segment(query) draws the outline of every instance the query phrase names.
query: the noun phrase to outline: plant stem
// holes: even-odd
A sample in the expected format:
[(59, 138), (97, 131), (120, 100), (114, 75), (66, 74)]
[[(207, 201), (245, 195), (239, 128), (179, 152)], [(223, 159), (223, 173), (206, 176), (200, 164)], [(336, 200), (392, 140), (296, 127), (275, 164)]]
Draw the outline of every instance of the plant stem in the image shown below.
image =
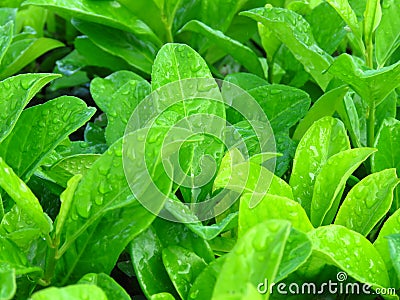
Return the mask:
[(375, 137), (375, 109), (376, 111), (375, 103), (372, 101), (369, 108), (368, 123), (367, 125), (368, 129), (368, 134), (367, 132), (368, 138), (368, 146), (370, 147), (374, 147)]
[(373, 69), (373, 45), (371, 40), (366, 46), (366, 63), (369, 68)]

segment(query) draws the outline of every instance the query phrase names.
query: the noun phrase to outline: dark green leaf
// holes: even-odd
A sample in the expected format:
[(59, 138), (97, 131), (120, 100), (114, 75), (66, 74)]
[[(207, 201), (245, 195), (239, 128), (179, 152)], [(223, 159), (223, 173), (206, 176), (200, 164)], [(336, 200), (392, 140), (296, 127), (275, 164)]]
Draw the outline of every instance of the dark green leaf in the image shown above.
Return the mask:
[(239, 42), (223, 34), (223, 32), (214, 29), (208, 26), (203, 23), (196, 20), (192, 20), (183, 27), (180, 32), (186, 31), (190, 31), (198, 33), (207, 38), (211, 42), (219, 47), (229, 54), (236, 60), (240, 63), (249, 71), (258, 76), (265, 77), (263, 68), (259, 58), (251, 49)]
[[(144, 43), (133, 34), (132, 33), (109, 27), (99, 24), (92, 23), (81, 20), (73, 19), (72, 22), (77, 29), (89, 37), (89, 38), (93, 43), (104, 51), (112, 55), (123, 59), (130, 65), (145, 73), (150, 74), (156, 51), (157, 51), (157, 47), (148, 42)], [(99, 59), (103, 59), (100, 56)]]

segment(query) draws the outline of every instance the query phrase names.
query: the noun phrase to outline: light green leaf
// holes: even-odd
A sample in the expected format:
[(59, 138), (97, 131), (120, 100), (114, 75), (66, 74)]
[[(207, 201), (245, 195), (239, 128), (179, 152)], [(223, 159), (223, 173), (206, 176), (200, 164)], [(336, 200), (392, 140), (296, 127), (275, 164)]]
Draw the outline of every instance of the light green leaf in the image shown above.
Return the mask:
[(2, 60), (8, 49), (11, 43), (13, 35), (13, 22), (9, 21), (11, 22), (9, 22), (2, 26), (0, 26), (0, 30), (1, 34), (0, 39), (0, 65), (1, 67)]
[(310, 26), (303, 18), (303, 17), (290, 10), (279, 8), (259, 8), (240, 13), (260, 22), (271, 30), (290, 50), (293, 54), (303, 65), (306, 71), (310, 73), (324, 91), (333, 77), (329, 74), (324, 72), (330, 65), (332, 58), (317, 45), (313, 37)]
[[(396, 168), (398, 174), (400, 174), (400, 121), (390, 118), (384, 121), (376, 137), (375, 146), (378, 150), (378, 152), (374, 153), (371, 158), (371, 166), (373, 171), (375, 172), (384, 170), (388, 168)], [(394, 197), (393, 206), (392, 204), (391, 212), (393, 212), (399, 208), (400, 208), (400, 189), (397, 187)]]
[(78, 282), (78, 284), (85, 284), (94, 285), (102, 289), (106, 295), (107, 300), (132, 300), (128, 294), (113, 278), (108, 275), (103, 273), (97, 274), (93, 273), (89, 273), (82, 277)]
[(200, 55), (196, 53), (193, 49), (186, 45), (180, 44), (166, 44), (158, 53), (153, 66), (152, 75), (152, 89), (155, 90), (166, 84), (171, 82), (195, 77), (208, 78), (213, 78), (206, 63)]
[(378, 173), (374, 173), (364, 178), (352, 188), (346, 197), (339, 210), (335, 220), (335, 224), (344, 226), (365, 236), (370, 232), (379, 221), (379, 220), (383, 218), (389, 210), (391, 206), (393, 198), (393, 193), (394, 189), (399, 182), (395, 169), (387, 169)]
[(79, 174), (74, 176), (68, 181), (67, 187), (64, 191), (60, 196), (61, 206), (56, 221), (56, 227), (55, 234), (58, 238), (59, 237), (64, 225), (70, 210), (73, 198), (73, 196), (80, 181), (82, 177), (83, 176)]
[(49, 101), (44, 104), (31, 107), (23, 111), (12, 132), (0, 145), (0, 154), (21, 178), (25, 180), (29, 178), (47, 155), (70, 134), (86, 123), (92, 116), (95, 112), (95, 108), (87, 107), (86, 103), (76, 97), (64, 96), (59, 98)]
[(72, 299), (79, 300), (107, 300), (106, 294), (98, 287), (94, 285), (84, 284), (77, 284), (60, 288), (52, 287), (39, 291), (33, 294), (31, 298), (33, 300), (52, 300), (56, 299), (61, 300), (68, 300)]
[[(313, 244), (313, 255), (317, 256), (325, 263), (337, 266), (351, 277), (358, 281), (371, 285), (373, 287), (390, 287), (388, 274), (386, 270), (385, 264), (380, 254), (366, 238), (360, 234), (353, 231), (342, 226), (336, 225), (330, 225), (317, 228), (308, 234)], [(353, 245), (352, 247), (344, 246), (342, 245)]]
[(51, 219), (44, 215), (43, 210), (38, 200), (32, 192), (20, 178), (14, 173), (13, 169), (6, 164), (2, 158), (0, 158), (0, 185), (15, 202), (19, 207), (24, 210), (27, 215), (29, 215), (33, 222), (35, 222), (38, 227), (43, 235), (49, 234), (52, 229)]
[(359, 68), (352, 57), (347, 54), (342, 54), (334, 61), (328, 72), (342, 80), (351, 86), (351, 88), (359, 94), (365, 102), (370, 105), (374, 103), (377, 107), (394, 89), (400, 85), (400, 62), (378, 70), (370, 70), (364, 71)]
[(207, 38), (211, 42), (219, 47), (229, 54), (236, 60), (241, 64), (250, 72), (256, 75), (261, 77), (265, 77), (263, 68), (259, 59), (255, 52), (246, 46), (239, 42), (227, 36), (222, 32), (214, 29), (210, 27), (203, 23), (196, 20), (192, 20), (185, 25), (179, 32), (190, 31), (198, 33)]
[(32, 39), (25, 39), (18, 41), (13, 42), (8, 49), (3, 58), (1, 62), (0, 71), (0, 79), (6, 78), (18, 72), (24, 67), (34, 60), (47, 52), (56, 48), (63, 47), (64, 44), (55, 39), (43, 38), (34, 38)]
[(0, 143), (4, 140), (14, 127), (23, 109), (34, 96), (38, 92), (48, 83), (52, 80), (61, 76), (54, 74), (23, 74), (8, 78), (0, 82), (0, 97), (2, 100), (0, 103), (0, 117), (1, 121), (0, 130)]
[(321, 118), (327, 116), (332, 116), (335, 112), (339, 104), (343, 99), (348, 90), (347, 86), (340, 86), (340, 87), (330, 90), (322, 95), (312, 106), (305, 116), (300, 122), (297, 126), (294, 134), (293, 135), (293, 140), (298, 141), (303, 137), (306, 132), (311, 126), (312, 124)]
[(195, 279), (199, 276), (202, 271), (207, 265), (205, 261), (194, 253), (186, 249), (179, 246), (170, 246), (162, 251), (162, 259), (169, 276), (179, 294), (182, 299), (187, 299), (188, 297), (189, 291), (193, 284)]
[(327, 1), (336, 11), (346, 23), (349, 27), (354, 35), (355, 35), (359, 38), (361, 38), (361, 34), (362, 34), (361, 30), (360, 25), (358, 22), (357, 17), (350, 4), (348, 0), (327, 0)]
[(313, 124), (307, 131), (302, 138), (297, 148), (293, 164), (293, 168), (290, 180), (290, 185), (293, 189), (294, 199), (302, 205), (308, 216), (310, 216), (311, 205), (315, 181), (322, 168), (330, 157), (342, 151), (350, 148), (350, 143), (344, 125), (340, 120), (329, 117), (324, 117)]
[(330, 224), (333, 220), (345, 185), (347, 180), (350, 176), (376, 149), (370, 148), (357, 148), (355, 149), (345, 150), (334, 155), (329, 158), (316, 177), (313, 193), (310, 218), (312, 223), (315, 227)]
[(293, 200), (285, 197), (268, 194), (253, 208), (248, 207), (250, 198), (247, 193), (240, 198), (239, 219), (238, 233), (239, 237), (243, 236), (246, 232), (254, 226), (266, 220), (277, 219), (290, 221), (293, 228), (303, 232), (307, 232), (313, 229), (313, 228), (307, 215), (301, 205)]
[(376, 57), (377, 62), (379, 67), (384, 66), (386, 62), (390, 57), (396, 50), (400, 45), (400, 20), (398, 17), (400, 14), (400, 0), (383, 0), (382, 9), (382, 18), (380, 23), (376, 31), (375, 39)]
[(99, 24), (91, 23), (83, 20), (73, 19), (72, 24), (81, 32), (88, 36), (93, 43), (104, 51), (112, 55), (123, 59), (130, 65), (145, 73), (150, 74), (155, 56), (158, 49), (155, 45), (149, 42), (145, 43), (132, 33), (109, 27)]
[(367, 0), (366, 9), (364, 12), (364, 29), (363, 31), (365, 43), (367, 45), (371, 43), (373, 39), (373, 35), (381, 20), (382, 14), (381, 6), (379, 0)]
[(0, 299), (3, 300), (9, 300), (13, 298), (16, 292), (17, 288), (16, 280), (15, 271), (14, 269), (10, 269), (8, 270), (1, 270), (0, 273), (0, 283), (1, 281), (0, 290)]
[(400, 279), (398, 279), (396, 275), (396, 271), (394, 263), (391, 258), (389, 245), (387, 237), (400, 232), (400, 209), (399, 209), (389, 217), (384, 224), (374, 244), (375, 247), (382, 257), (388, 271), (391, 283), (391, 287), (400, 288)]
[(166, 292), (162, 293), (155, 294), (149, 299), (152, 300), (175, 300), (174, 296), (169, 293), (164, 293)]
[[(214, 290), (213, 299), (243, 299), (247, 292), (249, 284), (254, 288), (267, 279), (271, 282), (279, 281), (295, 270), (305, 262), (311, 253), (311, 244), (306, 235), (293, 229), (291, 231), (289, 222), (281, 220), (270, 220), (259, 224), (250, 229), (244, 236), (240, 238), (231, 253), (226, 256), (222, 269), (219, 274)], [(268, 299), (269, 295), (263, 298)]]

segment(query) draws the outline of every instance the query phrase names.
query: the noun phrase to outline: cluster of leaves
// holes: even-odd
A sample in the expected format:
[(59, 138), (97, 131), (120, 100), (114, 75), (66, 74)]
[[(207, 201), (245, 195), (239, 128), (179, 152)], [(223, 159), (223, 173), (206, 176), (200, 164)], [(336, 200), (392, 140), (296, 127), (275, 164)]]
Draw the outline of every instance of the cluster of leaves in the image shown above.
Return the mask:
[[(1, 193), (0, 218), (0, 299), (130, 299), (130, 295), (144, 294), (149, 299), (269, 299), (291, 298), (287, 295), (257, 293), (257, 286), (265, 280), (278, 283), (320, 283), (335, 279), (341, 270), (349, 275), (348, 281), (369, 284), (373, 289), (388, 288), (400, 289), (400, 190), (396, 173), (400, 171), (400, 124), (398, 118), (400, 75), (400, 0), (273, 1), (261, 0), (104, 0), (0, 0), (0, 181)], [(165, 208), (179, 218), (183, 202), (200, 202), (224, 189), (236, 191), (238, 185), (245, 185), (238, 202), (225, 213), (205, 222), (196, 220), (183, 224), (166, 221), (147, 211), (132, 194), (123, 168), (123, 137), (129, 117), (140, 102), (153, 91), (175, 81), (189, 78), (221, 78), (242, 88), (257, 101), (269, 119), (276, 138), (278, 157), (274, 175), (262, 165), (266, 157), (253, 145), (254, 131), (218, 104), (190, 102), (185, 110), (172, 106), (160, 119), (164, 122), (149, 133), (153, 137), (146, 157), (154, 170), (158, 170), (159, 144), (173, 123), (200, 111), (218, 116), (233, 124), (248, 143), (252, 157), (246, 158), (234, 149), (223, 149), (218, 142), (208, 140), (192, 143), (184, 157), (193, 173), (199, 172), (199, 158), (206, 154), (216, 159), (218, 172), (213, 181), (199, 190), (179, 187), (160, 171), (154, 179), (176, 203)], [(73, 96), (63, 96), (26, 108), (42, 89), (46, 98), (71, 92), (71, 88), (84, 90), (82, 100)], [(254, 195), (265, 192), (264, 178), (272, 178), (268, 192), (255, 207), (249, 205)], [(249, 180), (242, 182), (239, 174), (244, 167), (250, 170)], [(75, 131), (84, 126), (83, 141)], [(376, 295), (362, 295), (363, 299), (375, 299)], [(388, 299), (398, 299), (397, 295), (384, 295)], [(124, 157), (135, 162), (135, 156)], [(346, 295), (351, 300), (358, 295)]]

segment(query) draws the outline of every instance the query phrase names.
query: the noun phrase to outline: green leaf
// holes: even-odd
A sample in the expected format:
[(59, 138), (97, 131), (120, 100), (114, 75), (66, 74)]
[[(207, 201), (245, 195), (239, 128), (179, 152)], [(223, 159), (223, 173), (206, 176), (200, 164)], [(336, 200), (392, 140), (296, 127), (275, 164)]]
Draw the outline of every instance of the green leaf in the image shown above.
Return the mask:
[(193, 233), (183, 224), (167, 221), (157, 218), (152, 225), (155, 229), (159, 238), (163, 248), (166, 248), (170, 246), (179, 246), (187, 249), (203, 259), (207, 263), (209, 263), (215, 259), (214, 254), (211, 249), (207, 241)]
[(162, 256), (163, 262), (170, 278), (179, 294), (182, 299), (186, 299), (188, 297), (189, 291), (195, 279), (202, 271), (207, 265), (205, 261), (194, 253), (184, 248), (177, 246), (169, 246), (162, 251)]
[[(198, 141), (194, 140), (183, 145), (186, 151), (179, 151), (179, 159), (187, 164), (179, 167), (184, 169), (186, 174), (194, 174), (193, 179), (187, 178), (185, 187), (179, 188), (186, 202), (198, 202), (204, 200), (211, 191), (211, 180), (205, 182), (202, 178), (210, 178), (213, 169), (219, 164), (224, 148), (220, 138), (224, 129), (225, 110), (217, 83), (212, 79), (212, 75), (206, 63), (202, 57), (187, 45), (175, 44), (165, 44), (158, 53), (152, 69), (152, 88), (155, 92), (145, 103), (141, 102), (141, 109), (152, 112), (157, 119), (152, 130), (160, 133), (159, 126), (165, 126), (166, 130), (190, 116), (191, 124), (198, 124), (201, 128), (200, 132), (197, 127), (188, 129), (192, 132), (194, 137), (200, 137)], [(184, 79), (199, 78), (194, 89), (194, 81)], [(207, 175), (201, 176), (202, 170), (206, 171)], [(175, 129), (174, 140), (177, 140), (177, 133)], [(166, 85), (174, 82), (163, 89), (158, 89)], [(210, 158), (205, 160), (201, 158), (206, 156)], [(200, 96), (203, 92), (207, 96)], [(156, 139), (162, 139), (161, 135)], [(154, 156), (148, 159), (154, 160)], [(213, 133), (208, 135), (202, 133)], [(175, 179), (179, 181), (184, 179)]]
[(95, 108), (87, 107), (85, 102), (75, 97), (64, 96), (59, 98), (49, 101), (44, 104), (31, 107), (23, 111), (12, 132), (0, 145), (0, 154), (22, 179), (28, 179), (43, 160), (50, 152), (70, 134), (87, 122), (95, 112)]
[(311, 102), (308, 94), (302, 90), (283, 85), (277, 85), (267, 85), (255, 88), (249, 91), (249, 94), (255, 98), (266, 114), (274, 132), (281, 132), (289, 129), (297, 123), (307, 112)]
[(310, 26), (303, 18), (303, 17), (290, 10), (279, 8), (259, 8), (240, 13), (261, 23), (272, 31), (290, 50), (293, 54), (303, 65), (306, 71), (310, 73), (324, 91), (332, 78), (330, 74), (324, 72), (330, 65), (332, 58), (317, 45), (313, 37)]
[(161, 87), (162, 86), (175, 81), (191, 78), (213, 78), (206, 63), (200, 55), (196, 53), (193, 49), (186, 45), (180, 44), (165, 44), (158, 53), (153, 65), (152, 76), (152, 87), (153, 91)]
[(313, 35), (316, 40), (318, 45), (325, 51), (329, 54), (333, 54), (337, 49), (340, 44), (343, 40), (346, 35), (345, 24), (346, 24), (332, 7), (327, 3), (323, 2), (311, 11), (306, 17), (307, 21), (309, 22), (312, 29)]
[(102, 289), (106, 295), (107, 300), (130, 300), (131, 298), (123, 288), (111, 277), (106, 274), (102, 273), (98, 274), (90, 273), (82, 277), (78, 282), (78, 284), (85, 284), (94, 285)]
[(14, 127), (23, 109), (34, 96), (38, 92), (48, 83), (59, 76), (55, 74), (23, 74), (8, 78), (0, 82), (0, 97), (2, 100), (0, 103), (0, 118), (1, 122), (0, 129), (0, 143), (4, 140)]
[(367, 0), (366, 9), (364, 12), (364, 29), (363, 31), (365, 43), (367, 45), (371, 43), (373, 39), (373, 35), (381, 20), (382, 14), (381, 6), (379, 0)]
[(396, 269), (395, 262), (392, 261), (391, 257), (389, 244), (388, 239), (391, 235), (398, 234), (400, 231), (400, 209), (395, 212), (387, 219), (379, 233), (378, 237), (374, 243), (375, 247), (382, 257), (387, 268), (391, 283), (391, 286), (395, 288), (400, 288), (400, 279), (396, 275)]
[(297, 148), (293, 163), (293, 168), (290, 180), (290, 185), (293, 189), (294, 199), (302, 205), (308, 216), (310, 216), (311, 205), (316, 178), (327, 161), (330, 157), (342, 151), (350, 148), (350, 143), (346, 133), (346, 130), (342, 122), (331, 117), (324, 117), (313, 124), (307, 131), (302, 138)]
[[(371, 166), (373, 171), (376, 172), (384, 170), (388, 168), (396, 168), (397, 173), (400, 174), (400, 121), (391, 118), (384, 120), (384, 121), (376, 137), (375, 147), (379, 150), (371, 156)], [(393, 206), (392, 204), (391, 212), (393, 212), (399, 208), (400, 208), (400, 190), (398, 187), (394, 196)]]
[(154, 300), (175, 300), (174, 296), (169, 293), (164, 293), (166, 292), (162, 293), (155, 294), (149, 299)]
[(350, 4), (348, 0), (327, 0), (327, 1), (336, 11), (346, 23), (349, 27), (354, 35), (355, 35), (359, 38), (361, 38), (361, 29), (357, 19), (357, 17)]
[(37, 226), (40, 230), (43, 235), (49, 234), (52, 229), (52, 225), (50, 219), (44, 215), (43, 210), (38, 200), (35, 196), (22, 180), (14, 173), (13, 169), (6, 164), (2, 158), (0, 158), (0, 185), (15, 202), (19, 207), (24, 210), (27, 215), (29, 215), (33, 222), (35, 222)]
[(370, 148), (357, 148), (340, 152), (330, 157), (320, 171), (315, 180), (311, 208), (310, 218), (312, 223), (315, 227), (330, 224), (333, 220), (345, 185), (347, 180), (350, 176), (376, 149)]
[(56, 162), (55, 164), (48, 168), (43, 166), (42, 170), (47, 176), (56, 182), (63, 187), (67, 187), (67, 182), (75, 175), (84, 175), (90, 168), (100, 155), (96, 154), (78, 154), (63, 158)]
[(342, 80), (351, 86), (352, 89), (357, 92), (368, 105), (375, 104), (375, 106), (379, 105), (396, 87), (400, 85), (400, 62), (378, 70), (370, 70), (364, 71), (359, 68), (352, 57), (347, 54), (342, 54), (334, 61), (328, 72)]
[(400, 45), (400, 21), (397, 17), (400, 13), (400, 0), (384, 0), (382, 6), (382, 18), (380, 23), (376, 31), (375, 40), (376, 54), (376, 58), (379, 67), (384, 66), (387, 61)]
[(74, 299), (79, 300), (107, 300), (106, 294), (98, 287), (94, 285), (84, 284), (77, 284), (60, 288), (52, 287), (39, 291), (33, 294), (31, 298), (33, 300), (51, 300), (53, 299), (66, 300)]
[[(313, 244), (313, 255), (319, 258), (325, 263), (337, 266), (351, 277), (358, 281), (371, 285), (373, 287), (390, 287), (389, 279), (384, 262), (380, 254), (366, 238), (360, 234), (338, 225), (330, 225), (317, 228), (308, 234)], [(343, 246), (344, 244), (353, 246)]]
[(230, 74), (225, 77), (224, 80), (225, 81), (235, 85), (241, 88), (246, 91), (249, 91), (255, 88), (270, 84), (266, 80), (262, 79), (262, 78), (250, 73), (233, 73), (235, 74)]
[(249, 203), (250, 197), (246, 194), (240, 198), (239, 219), (239, 224), (238, 228), (239, 232), (239, 237), (243, 236), (251, 228), (265, 220), (277, 219), (280, 220), (286, 220), (291, 223), (292, 227), (300, 231), (307, 232), (313, 229), (313, 227), (310, 222), (307, 215), (301, 205), (293, 200), (285, 197), (268, 194), (253, 208), (249, 208)]
[(65, 223), (70, 210), (73, 199), (73, 196), (82, 177), (83, 176), (79, 174), (74, 176), (68, 181), (67, 186), (63, 193), (60, 196), (61, 205), (56, 221), (56, 225), (55, 234), (58, 238), (60, 235), (62, 230)]
[(0, 253), (0, 265), (2, 271), (10, 270), (14, 270), (16, 276), (19, 276), (27, 274), (31, 274), (33, 279), (43, 274), (43, 270), (39, 267), (30, 266), (28, 262), (26, 253), (22, 252), (14, 243), (7, 238), (2, 235), (0, 237), (0, 246), (2, 250)]
[(100, 24), (91, 23), (83, 20), (73, 19), (72, 24), (81, 32), (88, 36), (91, 41), (102, 50), (112, 55), (123, 59), (130, 65), (145, 73), (150, 74), (157, 49), (158, 48), (149, 42), (144, 43), (136, 36), (132, 33), (105, 26)]
[[(57, 271), (58, 278), (63, 282), (76, 280), (88, 272), (99, 273), (103, 272), (107, 274), (112, 270), (119, 256), (131, 240), (147, 228), (156, 217), (141, 205), (133, 196), (124, 175), (122, 156), (122, 140), (119, 140), (110, 147), (92, 166), (83, 177), (78, 186), (73, 198), (61, 237), (61, 247), (58, 254), (60, 261)], [(170, 185), (166, 184), (165, 189), (170, 190)], [(131, 158), (125, 157), (126, 162)], [(163, 202), (157, 205), (163, 205)]]
[(105, 1), (90, 1), (74, 0), (70, 1), (58, 0), (28, 0), (23, 3), (23, 5), (33, 5), (42, 6), (62, 15), (72, 16), (78, 18), (123, 30), (127, 30), (139, 36), (145, 40), (149, 40), (156, 43), (160, 44), (159, 40), (147, 25), (136, 17), (125, 7), (113, 2)]
[(340, 86), (340, 87), (330, 90), (322, 95), (312, 106), (305, 116), (300, 122), (297, 126), (294, 134), (293, 135), (293, 140), (298, 141), (303, 137), (306, 132), (311, 126), (312, 124), (321, 118), (327, 116), (332, 116), (335, 112), (339, 104), (343, 99), (348, 90), (347, 86)]
[[(214, 190), (224, 188), (241, 194), (246, 192), (252, 198), (250, 206), (253, 207), (268, 193), (273, 195), (282, 196), (292, 199), (293, 196), (291, 187), (283, 180), (275, 175), (266, 168), (257, 164), (249, 162), (241, 162), (243, 163), (234, 164), (231, 168), (225, 169), (220, 169), (214, 181)], [(226, 165), (229, 158), (225, 157), (225, 162), (221, 163), (222, 166)]]
[(64, 44), (55, 39), (43, 38), (34, 38), (32, 39), (25, 39), (18, 41), (13, 42), (8, 49), (1, 62), (0, 71), (0, 79), (6, 78), (16, 73), (33, 61), (37, 58), (49, 51), (64, 46)]
[(233, 228), (237, 227), (238, 213), (231, 213), (215, 224), (209, 225), (204, 226), (188, 207), (178, 200), (169, 202), (165, 205), (165, 209), (171, 213), (178, 221), (183, 223), (194, 233), (200, 237), (206, 240), (212, 240), (223, 232)]
[(393, 198), (393, 193), (394, 189), (399, 182), (395, 169), (387, 169), (378, 173), (374, 173), (364, 178), (351, 189), (341, 206), (335, 220), (335, 224), (344, 226), (365, 236), (370, 232), (379, 221), (379, 220), (383, 218), (389, 210), (391, 206)]
[(202, 272), (198, 275), (193, 284), (188, 294), (188, 300), (192, 300), (199, 299), (197, 300), (206, 299), (212, 299), (212, 296), (215, 284), (220, 273), (226, 256), (222, 256), (204, 268)]
[(8, 300), (13, 299), (17, 289), (15, 273), (15, 269), (10, 269), (8, 270), (1, 270), (0, 273), (0, 280), (1, 284), (0, 289), (0, 299), (3, 300)]
[(108, 124), (106, 130), (106, 139), (108, 144), (110, 145), (123, 136), (129, 119), (139, 102), (148, 95), (150, 94), (151, 88), (149, 83), (139, 76), (129, 71), (119, 71), (103, 79), (99, 78), (92, 80), (90, 89), (93, 98), (101, 110), (107, 114)]
[(258, 56), (251, 49), (239, 42), (227, 36), (222, 32), (214, 29), (201, 22), (196, 20), (192, 20), (185, 25), (179, 32), (190, 31), (198, 33), (207, 38), (211, 42), (215, 45), (222, 49), (229, 54), (236, 60), (241, 64), (250, 72), (260, 77), (264, 77), (264, 71)]
[(159, 293), (168, 291), (169, 292), (175, 294), (175, 289), (162, 262), (162, 245), (155, 230), (152, 226), (139, 235), (129, 244), (128, 249), (136, 276), (145, 295), (149, 298)]
[(2, 26), (0, 26), (0, 30), (1, 34), (0, 39), (0, 65), (1, 67), (2, 60), (6, 53), (11, 43), (13, 35), (13, 22), (9, 21), (11, 22), (9, 22)]
[[(280, 280), (295, 270), (305, 262), (311, 253), (311, 244), (306, 235), (302, 233), (290, 229), (290, 222), (279, 220), (270, 220), (259, 224), (253, 227), (242, 237), (238, 241), (231, 253), (226, 256), (225, 261), (219, 274), (214, 290), (213, 299), (242, 299), (248, 292), (248, 284), (254, 288), (267, 279), (270, 283), (276, 280)], [(268, 299), (267, 295), (264, 299)]]
[(391, 235), (387, 237), (389, 244), (390, 253), (391, 259), (393, 263), (395, 270), (397, 274), (397, 279), (400, 280), (400, 263), (398, 259), (400, 252), (400, 235), (398, 234), (394, 234), (396, 235)]

